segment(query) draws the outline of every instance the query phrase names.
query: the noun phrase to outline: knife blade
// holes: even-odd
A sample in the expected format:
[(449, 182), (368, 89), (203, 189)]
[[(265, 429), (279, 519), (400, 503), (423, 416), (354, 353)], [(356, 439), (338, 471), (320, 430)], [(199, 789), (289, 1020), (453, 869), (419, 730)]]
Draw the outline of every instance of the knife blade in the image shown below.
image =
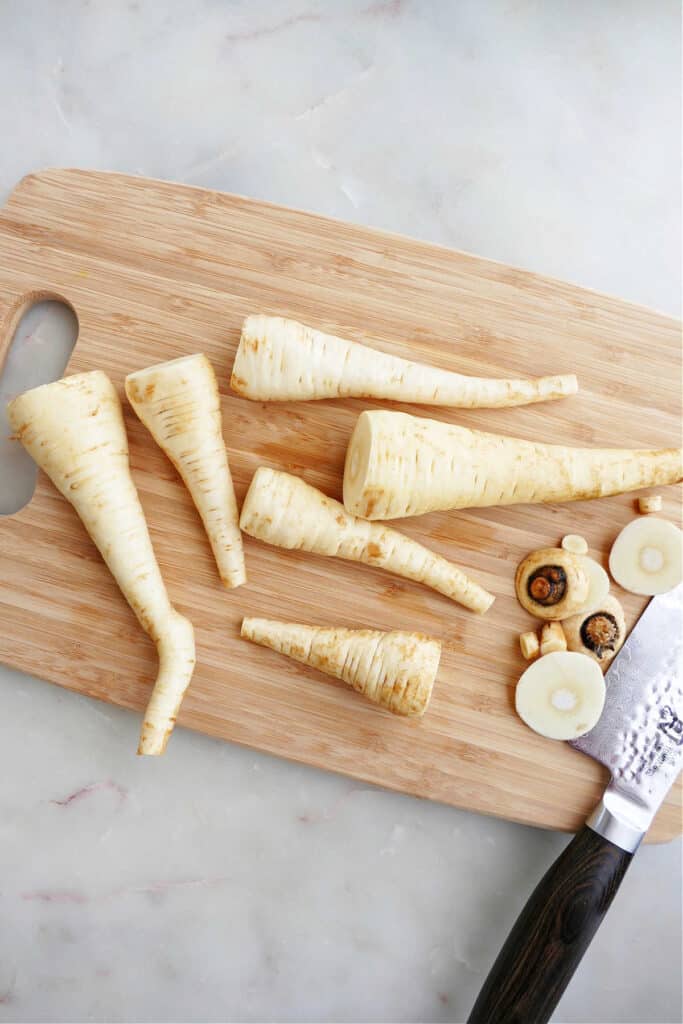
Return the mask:
[(599, 805), (588, 820), (589, 827), (624, 850), (635, 851), (683, 765), (683, 583), (674, 590), (652, 599), (607, 672), (605, 679), (607, 689), (604, 710), (598, 723), (589, 733), (571, 742), (572, 746), (605, 765), (611, 773), (611, 780)]
[(468, 1024), (546, 1024), (603, 919), (641, 841), (683, 765), (683, 583), (670, 593), (652, 599), (607, 672), (605, 705), (599, 722), (589, 733), (570, 744), (607, 767), (612, 777), (597, 808), (538, 884), (518, 918), (486, 980), (468, 1019)]

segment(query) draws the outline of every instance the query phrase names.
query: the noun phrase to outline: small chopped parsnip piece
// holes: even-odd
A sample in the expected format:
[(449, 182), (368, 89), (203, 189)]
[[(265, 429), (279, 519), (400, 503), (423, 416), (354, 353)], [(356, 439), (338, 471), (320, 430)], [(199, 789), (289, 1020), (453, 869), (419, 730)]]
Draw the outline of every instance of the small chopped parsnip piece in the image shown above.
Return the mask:
[(602, 673), (596, 662), (582, 654), (565, 651), (559, 651), (540, 658), (527, 668), (519, 680), (516, 690), (516, 710), (524, 722), (537, 733), (550, 739), (565, 740), (574, 739), (590, 731), (597, 723), (603, 710), (606, 689)]
[(543, 656), (559, 651), (564, 651), (568, 648), (563, 628), (560, 622), (550, 622), (543, 625), (541, 633), (540, 654)]
[(519, 640), (521, 652), (524, 658), (530, 661), (536, 659), (540, 654), (540, 648), (538, 634), (534, 631), (528, 631), (519, 635)]
[(589, 581), (582, 564), (582, 558), (560, 548), (546, 548), (530, 553), (520, 564), (517, 570), (515, 586), (519, 603), (530, 613), (544, 620), (560, 620), (574, 614), (585, 605), (589, 589)]
[(665, 593), (677, 586), (683, 577), (683, 552), (681, 530), (669, 521), (650, 516), (632, 520), (620, 533), (614, 543), (609, 558), (610, 571), (616, 582), (629, 592), (644, 595), (653, 595)]
[(348, 511), (372, 520), (383, 520), (423, 514), (430, 511), (513, 504), (585, 500), (683, 481), (682, 449), (663, 450), (583, 449), (541, 443), (476, 431), (458, 425), (387, 410), (369, 410), (360, 414), (348, 445), (344, 472), (344, 504)]
[(588, 544), (585, 538), (576, 534), (570, 534), (564, 536), (561, 543), (561, 547), (565, 550), (577, 555), (585, 555), (588, 551)]
[(343, 681), (375, 703), (398, 715), (407, 716), (422, 716), (427, 708), (439, 665), (441, 646), (439, 642), (422, 634), (410, 632), (318, 627), (256, 618), (244, 618), (240, 635), (258, 644), (267, 647)]
[(657, 495), (642, 496), (638, 500), (638, 506), (640, 514), (649, 514), (661, 511), (662, 507), (662, 496), (657, 494)]

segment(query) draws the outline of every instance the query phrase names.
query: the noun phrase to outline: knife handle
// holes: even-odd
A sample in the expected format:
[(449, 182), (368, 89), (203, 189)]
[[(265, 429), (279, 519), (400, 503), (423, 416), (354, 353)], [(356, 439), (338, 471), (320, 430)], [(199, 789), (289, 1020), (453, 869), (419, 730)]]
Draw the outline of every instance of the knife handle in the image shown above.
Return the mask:
[(488, 976), (468, 1019), (468, 1024), (546, 1024), (604, 917), (634, 855), (623, 850), (585, 825), (564, 850), (536, 887), (518, 918)]

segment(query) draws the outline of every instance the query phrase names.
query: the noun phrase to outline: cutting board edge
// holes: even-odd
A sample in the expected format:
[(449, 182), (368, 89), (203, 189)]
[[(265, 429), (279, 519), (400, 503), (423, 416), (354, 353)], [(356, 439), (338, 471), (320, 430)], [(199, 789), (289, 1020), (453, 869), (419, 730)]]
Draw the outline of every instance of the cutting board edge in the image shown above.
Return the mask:
[[(253, 208), (266, 208), (280, 214), (301, 216), (319, 222), (369, 233), (376, 237), (384, 237), (390, 242), (419, 247), (427, 251), (458, 257), (474, 265), (517, 274), (527, 282), (535, 281), (554, 287), (570, 287), (574, 293), (579, 291), (587, 297), (616, 304), (660, 319), (671, 327), (683, 330), (683, 320), (655, 308), (573, 282), (501, 260), (376, 226), (362, 224), (306, 209), (245, 195), (172, 180), (107, 170), (70, 167), (48, 166), (22, 176), (11, 191), (0, 210), (0, 230), (4, 215), (34, 181), (53, 181), (56, 177), (77, 178), (85, 175), (111, 179), (123, 183), (142, 183), (202, 193), (234, 200)], [(53, 299), (70, 302), (59, 295), (48, 295)]]

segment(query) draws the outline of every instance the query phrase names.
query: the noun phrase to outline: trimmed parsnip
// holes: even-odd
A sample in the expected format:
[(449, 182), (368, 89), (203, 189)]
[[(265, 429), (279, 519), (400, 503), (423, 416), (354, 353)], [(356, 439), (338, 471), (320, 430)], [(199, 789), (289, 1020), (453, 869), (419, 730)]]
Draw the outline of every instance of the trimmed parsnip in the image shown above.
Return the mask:
[(242, 541), (238, 523), (238, 511), (223, 436), (219, 393), (213, 368), (204, 354), (194, 354), (150, 367), (128, 375), (125, 381), (126, 394), (135, 412), (173, 464), (187, 487), (204, 524), (214, 555), (222, 582), (228, 587), (234, 588), (246, 582), (246, 576)]
[(678, 483), (683, 479), (681, 448), (659, 450), (583, 449), (537, 443), (472, 430), (442, 422), (389, 411), (367, 411), (360, 414), (348, 447), (344, 475), (344, 504), (349, 512), (371, 519), (393, 519), (438, 510), (526, 503), (555, 502), (602, 497), (650, 486)]
[(19, 440), (77, 512), (140, 623), (157, 647), (160, 670), (145, 714), (138, 753), (156, 755), (164, 751), (196, 662), (192, 623), (178, 613), (171, 604), (153, 551), (145, 518), (129, 468), (127, 440), (120, 403), (115, 389), (105, 373), (94, 371), (75, 375), (31, 390), (17, 397), (8, 407), (9, 420)]
[(422, 634), (398, 631), (386, 632), (365, 629), (327, 628), (256, 618), (244, 618), (240, 635), (256, 643), (267, 647), (343, 681), (375, 703), (398, 715), (407, 716), (423, 716), (429, 702), (440, 659), (441, 643)]
[(231, 388), (250, 400), (267, 401), (309, 400), (352, 397), (386, 399), (423, 404), (462, 407), (508, 407), (562, 398), (578, 391), (576, 375), (570, 374), (523, 380), (509, 380), (471, 377), (393, 356), (358, 343), (327, 334), (292, 320), (267, 315), (252, 315), (245, 319), (232, 371)]
[(464, 572), (450, 562), (395, 530), (377, 525), (350, 515), (340, 503), (328, 497), (299, 478), (281, 471), (260, 467), (254, 475), (242, 508), (240, 527), (245, 533), (273, 545), (288, 549), (300, 549), (321, 555), (334, 556), (379, 567), (400, 576), (425, 584), (476, 612), (486, 612), (495, 598), (466, 576)]

